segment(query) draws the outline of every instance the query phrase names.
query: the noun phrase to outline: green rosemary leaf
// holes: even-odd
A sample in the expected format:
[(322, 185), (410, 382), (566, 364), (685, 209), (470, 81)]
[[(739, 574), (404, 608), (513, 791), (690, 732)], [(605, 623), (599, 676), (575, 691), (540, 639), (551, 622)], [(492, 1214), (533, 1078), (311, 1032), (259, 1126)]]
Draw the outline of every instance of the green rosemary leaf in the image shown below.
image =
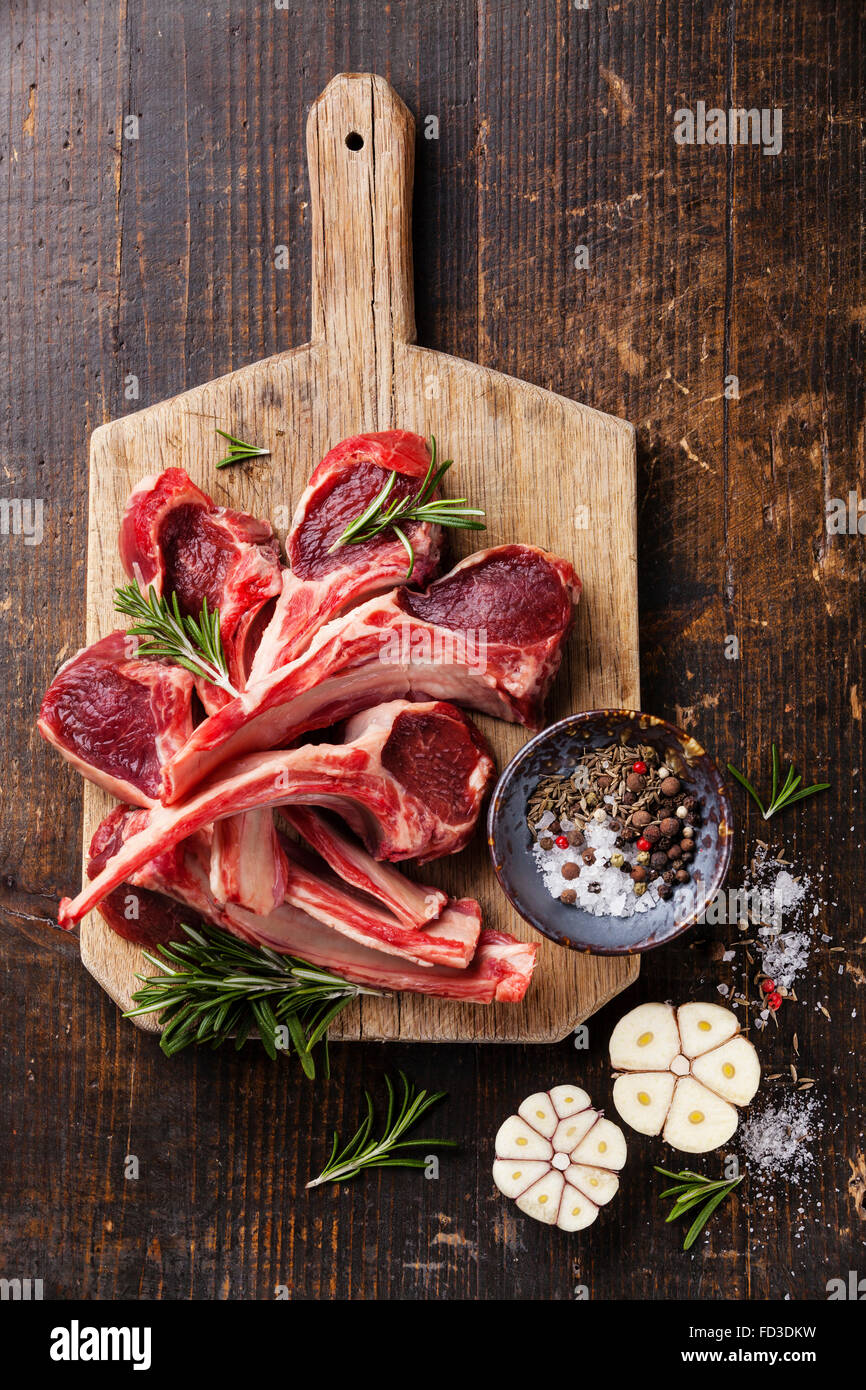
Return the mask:
[(181, 614), (176, 593), (172, 592), (170, 599), (157, 595), (154, 586), (149, 586), (146, 598), (134, 582), (115, 590), (115, 607), (118, 612), (133, 619), (133, 625), (128, 628), (129, 635), (147, 639), (138, 643), (138, 656), (163, 658), (220, 687), (233, 697), (238, 693), (229, 680), (227, 663), (221, 640), (219, 609), (210, 611), (205, 597), (199, 619)]
[(410, 523), (427, 523), (455, 529), (486, 530), (483, 509), (466, 507), (466, 498), (433, 500), (433, 494), (452, 465), (452, 459), (437, 463), (437, 449), (435, 436), (431, 436), (431, 459), (423, 481), (415, 496), (392, 498), (398, 473), (392, 472), (382, 490), (354, 520), (350, 522), (330, 548), (328, 553), (333, 553), (343, 545), (364, 543), (389, 530), (393, 531), (408, 553), (409, 565), (406, 580), (410, 579), (414, 571), (414, 551), (404, 529)]
[(215, 463), (218, 469), (253, 458), (264, 457), (270, 455), (270, 449), (262, 448), (250, 444), (217, 427), (215, 432), (230, 443), (231, 447), (227, 456)]
[(796, 773), (793, 763), (788, 769), (780, 790), (781, 760), (775, 741), (772, 746), (771, 763), (772, 791), (769, 805), (765, 807), (758, 793), (748, 779), (729, 762), (725, 766), (745, 789), (758, 806), (765, 821), (782, 810), (807, 796), (813, 795), (830, 787), (830, 783), (818, 783), (806, 788), (801, 788), (802, 777)]
[(404, 1073), (399, 1072), (402, 1089), (399, 1101), (390, 1076), (384, 1078), (387, 1095), (386, 1116), (381, 1137), (377, 1140), (371, 1139), (375, 1117), (372, 1097), (365, 1091), (366, 1115), (358, 1129), (349, 1141), (340, 1149), (339, 1140), (335, 1134), (330, 1157), (321, 1173), (307, 1184), (308, 1189), (328, 1182), (342, 1182), (350, 1180), (366, 1169), (377, 1167), (423, 1167), (426, 1160), (401, 1154), (400, 1150), (412, 1147), (456, 1147), (456, 1141), (429, 1139), (406, 1140), (402, 1137), (430, 1108), (444, 1097), (444, 1092), (429, 1093), (424, 1090), (418, 1090), (409, 1082)]
[(697, 1215), (685, 1238), (683, 1246), (684, 1251), (690, 1249), (700, 1232), (706, 1225), (710, 1217), (719, 1205), (739, 1183), (742, 1179), (736, 1179), (711, 1197)]
[(274, 1060), (278, 1054), (278, 1030), (285, 1025), (292, 1046), (306, 1075), (315, 1076), (314, 1048), (322, 1041), (327, 1066), (326, 1028), (341, 1009), (358, 996), (379, 994), (298, 959), (250, 945), (211, 925), (195, 928), (184, 925), (185, 939), (142, 954), (158, 974), (137, 976), (141, 983), (125, 1016), (136, 1017), (159, 1012), (162, 1031), (160, 1046), (169, 1057), (191, 1045), (217, 1047), (232, 1039), (238, 1051), (255, 1031), (267, 1054)]
[(654, 1170), (667, 1178), (676, 1180), (678, 1186), (667, 1189), (659, 1195), (663, 1198), (677, 1195), (666, 1220), (667, 1225), (697, 1206), (701, 1208), (686, 1235), (683, 1249), (688, 1250), (719, 1204), (743, 1181), (743, 1175), (730, 1179), (712, 1179), (689, 1170), (674, 1173), (657, 1166)]

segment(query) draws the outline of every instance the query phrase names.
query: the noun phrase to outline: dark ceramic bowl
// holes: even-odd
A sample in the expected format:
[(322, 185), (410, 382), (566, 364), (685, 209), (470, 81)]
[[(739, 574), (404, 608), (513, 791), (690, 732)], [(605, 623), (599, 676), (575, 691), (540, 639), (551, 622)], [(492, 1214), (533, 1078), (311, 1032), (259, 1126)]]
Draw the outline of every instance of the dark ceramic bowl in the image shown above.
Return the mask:
[[(494, 791), (488, 814), (488, 840), (496, 874), (508, 899), (524, 919), (545, 936), (563, 946), (598, 954), (623, 954), (644, 951), (671, 940), (696, 922), (725, 880), (732, 852), (732, 810), (728, 788), (715, 762), (691, 736), (674, 725), (650, 715), (630, 710), (602, 710), (572, 715), (540, 733), (523, 747), (505, 769)], [(565, 773), (571, 763), (585, 751), (614, 743), (625, 735), (625, 740), (651, 745), (700, 802), (703, 822), (695, 837), (697, 851), (690, 867), (692, 882), (649, 910), (629, 917), (596, 916), (579, 907), (564, 904), (550, 895), (532, 855), (532, 839), (526, 820), (526, 804), (542, 776)]]

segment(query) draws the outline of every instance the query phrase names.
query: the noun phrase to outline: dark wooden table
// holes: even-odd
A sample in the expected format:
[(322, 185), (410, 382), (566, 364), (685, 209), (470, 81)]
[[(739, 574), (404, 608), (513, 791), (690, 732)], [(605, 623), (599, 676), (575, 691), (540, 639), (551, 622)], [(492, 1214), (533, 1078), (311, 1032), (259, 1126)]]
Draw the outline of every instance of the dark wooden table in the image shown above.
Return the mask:
[[(44, 500), (42, 544), (2, 535), (2, 952), (2, 1276), (43, 1278), (46, 1298), (271, 1299), (282, 1285), (296, 1298), (570, 1299), (581, 1283), (593, 1298), (823, 1298), (827, 1280), (866, 1265), (849, 1164), (862, 1148), (863, 969), (863, 536), (826, 533), (825, 503), (864, 490), (863, 79), (864, 28), (857, 0), (673, 0), (578, 8), (564, 0), (300, 4), (95, 0), (84, 6), (10, 0), (0, 20), (5, 119), (2, 137), (2, 496)], [(172, 1061), (126, 1022), (78, 964), (76, 939), (55, 929), (56, 902), (79, 881), (79, 784), (33, 728), (40, 693), (83, 635), (88, 436), (96, 424), (308, 338), (309, 251), (303, 137), (306, 108), (337, 70), (378, 70), (394, 84), (419, 119), (415, 220), (418, 340), (550, 387), (634, 421), (639, 437), (640, 591), (644, 707), (685, 724), (707, 747), (764, 779), (771, 740), (833, 790), (770, 824), (769, 840), (826, 878), (819, 926), (849, 951), (834, 955), (818, 940), (806, 980), (762, 1046), (766, 1072), (788, 1071), (793, 1033), (825, 1107), (815, 1170), (803, 1186), (780, 1184), (773, 1204), (747, 1185), (687, 1256), (652, 1195), (662, 1144), (635, 1142), (619, 1203), (582, 1237), (563, 1237), (519, 1216), (494, 1191), (489, 1174), (492, 1133), (525, 1093), (566, 1078), (581, 1078), (599, 1101), (609, 1096), (604, 1044), (623, 1008), (649, 998), (714, 998), (718, 982), (747, 983), (696, 939), (728, 940), (729, 928), (705, 928), (646, 958), (638, 986), (589, 1022), (591, 1048), (336, 1047), (331, 1082), (310, 1085), (291, 1067), (254, 1055), (185, 1054)], [(354, 1128), (362, 1090), (398, 1067), (451, 1095), (433, 1128), (463, 1140), (435, 1182), (388, 1170), (340, 1190), (305, 1192), (334, 1128)], [(783, 151), (674, 143), (674, 112), (701, 102), (783, 110)], [(763, 827), (739, 793), (736, 879)], [(139, 116), (138, 141), (123, 137), (127, 115)], [(275, 268), (275, 245), (289, 247), (289, 269)], [(438, 139), (423, 138), (426, 117), (438, 118)]]

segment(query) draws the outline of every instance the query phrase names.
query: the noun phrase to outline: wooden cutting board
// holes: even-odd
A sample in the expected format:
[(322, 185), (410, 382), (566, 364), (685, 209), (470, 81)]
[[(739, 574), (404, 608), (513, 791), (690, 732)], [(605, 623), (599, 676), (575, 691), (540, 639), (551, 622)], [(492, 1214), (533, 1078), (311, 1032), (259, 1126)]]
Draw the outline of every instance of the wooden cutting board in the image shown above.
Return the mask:
[[(639, 707), (634, 433), (630, 424), (495, 371), (415, 346), (411, 224), (415, 121), (396, 93), (378, 76), (345, 74), (335, 77), (309, 112), (307, 135), (312, 231), (312, 341), (97, 429), (91, 440), (87, 604), (87, 643), (120, 625), (111, 603), (115, 585), (124, 581), (117, 553), (117, 528), (129, 491), (146, 474), (179, 465), (220, 504), (269, 517), (283, 540), (297, 500), (318, 460), (340, 439), (358, 432), (398, 427), (437, 437), (441, 457), (454, 458), (449, 490), (486, 509), (488, 531), (481, 537), (451, 533), (454, 560), (472, 549), (514, 541), (536, 543), (572, 560), (585, 583), (576, 626), (548, 706), (550, 721), (573, 711), (609, 706)], [(528, 1042), (558, 1040), (638, 976), (638, 960), (584, 956), (543, 941), (533, 985), (522, 1005), (470, 1006), (405, 995), (390, 1001), (366, 1000), (343, 1013), (332, 1030), (333, 1038)], [(487, 925), (537, 940), (498, 890), (481, 830), (467, 852), (425, 868), (423, 875), (454, 894), (479, 898)], [(139, 951), (113, 934), (95, 912), (81, 926), (81, 957), (87, 968), (119, 1004), (127, 1008), (141, 964)], [(271, 450), (270, 458), (218, 472), (213, 465), (225, 452), (215, 426)], [(478, 717), (502, 767), (528, 737), (526, 730)], [(103, 791), (85, 784), (84, 848), (111, 803)]]

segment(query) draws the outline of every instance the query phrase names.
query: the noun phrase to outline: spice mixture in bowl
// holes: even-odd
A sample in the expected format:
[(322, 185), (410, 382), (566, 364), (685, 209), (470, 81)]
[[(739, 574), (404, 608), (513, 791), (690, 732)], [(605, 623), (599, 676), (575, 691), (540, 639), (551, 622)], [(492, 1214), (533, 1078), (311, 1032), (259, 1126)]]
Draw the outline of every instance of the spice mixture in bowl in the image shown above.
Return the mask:
[(512, 904), (538, 930), (561, 944), (599, 953), (642, 951), (670, 939), (696, 921), (723, 882), (730, 858), (731, 809), (727, 789), (716, 764), (688, 734), (665, 721), (634, 711), (598, 711), (569, 717), (532, 739), (506, 768), (493, 795), (489, 816), (489, 840), (497, 876)]

